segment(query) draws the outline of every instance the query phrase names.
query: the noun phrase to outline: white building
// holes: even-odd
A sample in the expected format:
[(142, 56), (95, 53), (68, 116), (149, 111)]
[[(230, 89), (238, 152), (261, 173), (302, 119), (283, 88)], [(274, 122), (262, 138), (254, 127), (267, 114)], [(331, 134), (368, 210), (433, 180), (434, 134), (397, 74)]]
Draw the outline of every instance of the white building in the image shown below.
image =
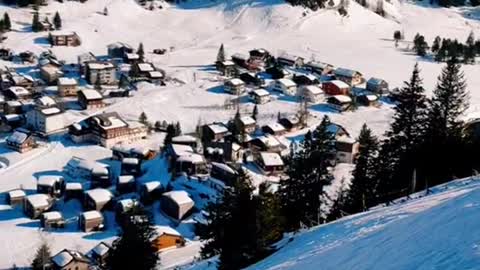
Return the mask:
[(322, 89), (320, 87), (313, 85), (305, 85), (305, 86), (300, 87), (298, 95), (304, 100), (311, 103), (318, 103), (322, 101), (324, 97), (324, 93)]
[(45, 135), (48, 135), (63, 131), (65, 128), (64, 114), (59, 108), (55, 107), (48, 108), (36, 108), (26, 113), (26, 118), (27, 126), (28, 126), (36, 131)]
[(274, 91), (277, 91), (290, 96), (295, 96), (297, 93), (297, 87), (296, 83), (289, 79), (282, 78), (275, 81), (273, 88)]
[(91, 84), (95, 84), (97, 81), (97, 79), (100, 79), (100, 84), (114, 84), (116, 81), (116, 69), (114, 65), (112, 63), (108, 62), (90, 62), (86, 65), (87, 69), (86, 72), (86, 76), (87, 82)]
[(61, 96), (76, 96), (77, 94), (77, 82), (75, 79), (71, 78), (62, 77), (58, 79), (58, 94)]

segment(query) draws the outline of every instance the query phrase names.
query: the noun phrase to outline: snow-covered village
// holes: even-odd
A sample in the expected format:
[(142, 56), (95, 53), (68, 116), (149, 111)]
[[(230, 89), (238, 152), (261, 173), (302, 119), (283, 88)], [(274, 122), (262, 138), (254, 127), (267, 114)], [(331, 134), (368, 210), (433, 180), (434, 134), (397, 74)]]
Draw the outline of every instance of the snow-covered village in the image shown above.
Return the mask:
[(480, 269), (480, 157), (480, 2), (476, 0), (184, 0), (1, 0), (0, 5), (0, 241), (0, 269), (68, 270), (167, 269), (198, 270), (272, 269), (403, 269)]

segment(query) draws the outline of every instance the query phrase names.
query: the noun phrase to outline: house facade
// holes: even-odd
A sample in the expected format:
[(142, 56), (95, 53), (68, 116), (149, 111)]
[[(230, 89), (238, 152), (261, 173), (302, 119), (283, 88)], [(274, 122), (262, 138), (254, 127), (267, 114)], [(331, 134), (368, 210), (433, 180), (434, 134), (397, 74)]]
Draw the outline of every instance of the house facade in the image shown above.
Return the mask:
[(70, 96), (77, 96), (78, 87), (78, 84), (76, 80), (72, 78), (60, 77), (62, 78), (58, 78), (58, 82), (57, 84), (58, 90), (58, 94), (63, 97)]
[[(96, 62), (90, 62), (86, 64), (86, 74), (85, 76), (88, 83), (92, 85), (98, 83), (104, 85), (109, 85), (117, 83), (116, 73), (116, 69), (114, 64), (110, 62), (102, 62), (98, 61)], [(98, 82), (96, 81), (101, 80)]]
[(81, 44), (81, 40), (77, 33), (75, 32), (64, 32), (58, 31), (60, 32), (54, 32), (50, 33), (51, 43), (54, 46), (80, 46)]

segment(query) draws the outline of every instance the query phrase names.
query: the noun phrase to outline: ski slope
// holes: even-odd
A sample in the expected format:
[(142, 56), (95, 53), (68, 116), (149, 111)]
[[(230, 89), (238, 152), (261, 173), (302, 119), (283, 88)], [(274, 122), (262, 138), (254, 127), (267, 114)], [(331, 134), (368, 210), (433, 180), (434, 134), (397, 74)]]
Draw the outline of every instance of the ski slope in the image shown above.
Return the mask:
[(419, 269), (457, 269), (468, 270), (479, 269), (480, 261), (480, 203), (480, 178), (455, 181), (432, 189), (433, 194), (424, 197), (408, 200), (389, 207), (379, 207), (368, 212), (355, 215), (292, 236), (292, 241), (284, 241), (282, 248), (271, 256), (247, 269), (252, 270), (272, 270), (301, 269), (305, 270), (322, 269), (347, 269), (364, 270), (387, 269), (396, 270)]

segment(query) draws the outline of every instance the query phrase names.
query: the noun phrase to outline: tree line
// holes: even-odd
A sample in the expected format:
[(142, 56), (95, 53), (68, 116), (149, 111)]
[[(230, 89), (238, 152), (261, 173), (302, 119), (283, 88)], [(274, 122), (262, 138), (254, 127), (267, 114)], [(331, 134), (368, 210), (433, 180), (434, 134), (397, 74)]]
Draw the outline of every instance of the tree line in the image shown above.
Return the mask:
[(312, 132), (308, 132), (298, 145), (292, 144), (289, 155), (285, 160), (287, 178), (281, 181), (278, 189), (274, 192), (264, 184), (255, 193), (249, 175), (242, 171), (236, 183), (225, 191), (223, 196), (208, 206), (207, 210), (209, 214), (207, 224), (198, 226), (197, 233), (205, 243), (201, 253), (204, 258), (218, 256), (218, 269), (240, 269), (258, 261), (276, 250), (275, 243), (286, 233), (308, 228), (352, 214), (364, 211), (378, 204), (390, 204), (396, 199), (424, 189), (427, 193), (430, 187), (461, 177), (470, 176), (474, 170), (478, 169), (480, 163), (474, 149), (480, 145), (480, 141), (467, 132), (461, 117), (468, 107), (468, 97), (466, 81), (457, 58), (452, 56), (447, 62), (438, 78), (432, 97), (427, 97), (418, 65), (415, 65), (410, 78), (394, 97), (397, 103), (394, 112), (393, 120), (382, 141), (364, 124), (358, 138), (359, 148), (349, 189), (342, 190), (329, 211), (324, 211), (326, 194), (323, 188), (333, 180), (332, 171), (335, 152), (335, 138), (328, 128), (330, 121), (326, 115), (322, 121)]
[[(463, 63), (468, 64), (475, 64), (476, 62), (475, 58), (480, 55), (480, 40), (476, 40), (472, 31), (464, 44), (455, 39), (442, 38), (438, 35), (432, 43), (430, 48), (424, 36), (417, 33), (413, 41), (413, 49), (417, 55), (424, 57), (429, 56), (429, 50), (436, 62), (445, 62), (449, 59), (454, 58), (462, 60)], [(397, 37), (394, 33), (394, 37), (397, 41)]]

